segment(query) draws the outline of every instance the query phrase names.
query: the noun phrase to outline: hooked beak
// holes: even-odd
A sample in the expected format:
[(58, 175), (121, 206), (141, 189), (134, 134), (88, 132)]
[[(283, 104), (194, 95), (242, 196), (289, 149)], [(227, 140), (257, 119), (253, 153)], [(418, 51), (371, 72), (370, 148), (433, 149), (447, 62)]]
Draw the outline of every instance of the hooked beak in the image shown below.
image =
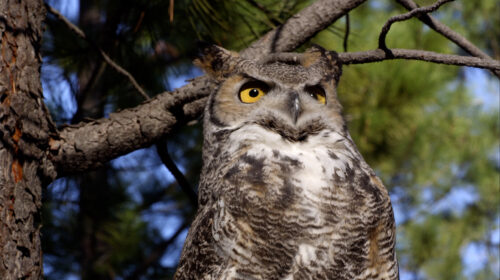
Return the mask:
[(298, 118), (301, 112), (301, 109), (299, 96), (297, 92), (292, 92), (289, 97), (288, 104), (288, 108), (294, 124), (296, 124)]

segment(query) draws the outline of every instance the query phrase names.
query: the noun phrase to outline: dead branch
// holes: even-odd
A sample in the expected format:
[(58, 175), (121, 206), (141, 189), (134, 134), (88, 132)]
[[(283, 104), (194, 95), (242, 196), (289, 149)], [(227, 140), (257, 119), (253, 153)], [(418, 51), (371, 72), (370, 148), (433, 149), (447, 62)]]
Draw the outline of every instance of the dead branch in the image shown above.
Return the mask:
[(500, 62), (492, 59), (485, 59), (473, 57), (456, 55), (442, 54), (429, 51), (400, 49), (389, 49), (385, 50), (379, 49), (367, 51), (359, 52), (340, 53), (339, 56), (340, 61), (344, 64), (356, 64), (373, 62), (377, 62), (385, 60), (398, 59), (403, 59), (418, 60), (436, 63), (451, 65), (475, 67), (493, 70), (500, 70)]
[[(471, 55), (481, 58), (486, 59), (492, 59), (491, 57), (473, 44), (461, 35), (439, 21), (430, 15), (426, 14), (421, 14), (416, 17), (428, 26), (454, 43), (465, 51)], [(417, 9), (418, 5), (412, 0), (395, 0), (404, 7), (409, 10)], [(492, 71), (493, 74), (500, 78), (500, 71)]]
[(387, 48), (385, 40), (388, 33), (392, 24), (396, 22), (403, 21), (407, 20), (413, 17), (431, 12), (436, 10), (442, 5), (448, 2), (455, 1), (453, 0), (440, 0), (432, 5), (420, 8), (414, 9), (407, 13), (391, 17), (384, 25), (380, 33), (379, 38), (378, 47), (381, 49), (386, 50)]

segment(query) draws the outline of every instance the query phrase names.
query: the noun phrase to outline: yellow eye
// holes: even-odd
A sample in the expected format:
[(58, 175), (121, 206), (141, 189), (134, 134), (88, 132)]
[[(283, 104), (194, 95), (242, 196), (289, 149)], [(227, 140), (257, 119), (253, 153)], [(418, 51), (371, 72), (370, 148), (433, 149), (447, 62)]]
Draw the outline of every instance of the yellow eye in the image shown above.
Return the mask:
[(256, 81), (252, 81), (247, 83), (241, 88), (239, 92), (239, 96), (240, 100), (244, 103), (254, 103), (258, 101), (261, 97), (265, 95), (268, 89), (267, 85), (261, 82)]
[(317, 94), (315, 97), (321, 104), (326, 104), (326, 99), (324, 95)]
[(320, 103), (324, 105), (325, 103), (326, 105), (326, 97), (324, 89), (320, 86), (308, 86), (304, 89), (309, 93), (309, 95), (315, 99)]
[(264, 91), (258, 88), (249, 88), (243, 90), (239, 92), (240, 100), (244, 103), (252, 103), (256, 102), (264, 95)]

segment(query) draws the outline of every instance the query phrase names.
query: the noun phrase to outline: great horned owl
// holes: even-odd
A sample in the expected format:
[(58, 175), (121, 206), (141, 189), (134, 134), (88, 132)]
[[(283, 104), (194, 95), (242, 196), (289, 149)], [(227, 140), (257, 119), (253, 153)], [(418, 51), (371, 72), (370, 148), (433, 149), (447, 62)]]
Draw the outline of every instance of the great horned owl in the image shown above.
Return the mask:
[(245, 59), (216, 45), (204, 48), (204, 55), (196, 62), (217, 82), (217, 88), (209, 98), (204, 114), (203, 168), (199, 188), (199, 209), (186, 240), (175, 279), (382, 279), (398, 279), (398, 269), (395, 253), (395, 222), (388, 192), (358, 151), (347, 130), (336, 94), (336, 85), (341, 72), (335, 54), (314, 46), (303, 53), (275, 53), (257, 60)]

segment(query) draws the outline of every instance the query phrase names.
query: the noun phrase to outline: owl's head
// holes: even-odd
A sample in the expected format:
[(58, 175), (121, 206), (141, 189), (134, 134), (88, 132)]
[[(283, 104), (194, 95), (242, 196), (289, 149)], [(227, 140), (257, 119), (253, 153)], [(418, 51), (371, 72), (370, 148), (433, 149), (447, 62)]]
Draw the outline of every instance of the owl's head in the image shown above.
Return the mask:
[(211, 45), (202, 49), (202, 56), (194, 62), (214, 79), (218, 86), (209, 99), (205, 112), (205, 128), (212, 130), (234, 130), (249, 125), (256, 125), (278, 134), (288, 141), (304, 141), (311, 135), (316, 135), (324, 130), (340, 132), (345, 125), (341, 114), (341, 106), (338, 101), (336, 93), (336, 84), (341, 73), (341, 69), (335, 52), (329, 52), (319, 47), (311, 47), (303, 53), (274, 53), (255, 60), (242, 58), (236, 53), (229, 51), (217, 46)]

